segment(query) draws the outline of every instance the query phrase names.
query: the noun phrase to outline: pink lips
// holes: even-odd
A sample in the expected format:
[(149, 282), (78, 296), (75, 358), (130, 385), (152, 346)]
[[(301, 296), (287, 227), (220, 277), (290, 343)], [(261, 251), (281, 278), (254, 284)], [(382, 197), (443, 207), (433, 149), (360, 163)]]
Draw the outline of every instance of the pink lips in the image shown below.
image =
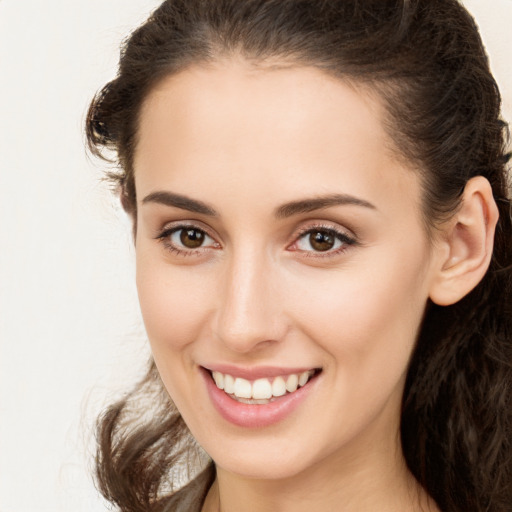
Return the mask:
[[(201, 372), (206, 385), (209, 396), (214, 406), (223, 418), (234, 425), (247, 428), (260, 428), (274, 424), (284, 419), (294, 411), (306, 398), (312, 390), (318, 379), (314, 377), (304, 386), (293, 392), (277, 398), (267, 404), (247, 404), (236, 401), (216, 386), (209, 371), (201, 367)], [(212, 370), (251, 380), (259, 378), (267, 378), (294, 373), (301, 373), (304, 369), (263, 368), (243, 370), (225, 366), (215, 366)]]

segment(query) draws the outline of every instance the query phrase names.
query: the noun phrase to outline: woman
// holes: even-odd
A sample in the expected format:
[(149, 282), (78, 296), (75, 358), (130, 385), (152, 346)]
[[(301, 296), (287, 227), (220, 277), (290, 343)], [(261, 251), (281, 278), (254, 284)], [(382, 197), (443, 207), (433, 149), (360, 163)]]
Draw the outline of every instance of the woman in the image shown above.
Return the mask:
[[(154, 359), (145, 380), (126, 398), (109, 409), (99, 423), (98, 477), (102, 493), (122, 510), (293, 511), (507, 511), (512, 503), (511, 404), (511, 224), (504, 151), (506, 127), (499, 117), (500, 98), (473, 20), (455, 0), (318, 1), (312, 0), (168, 0), (130, 37), (123, 48), (118, 77), (103, 88), (90, 107), (86, 130), (92, 151), (115, 150), (122, 203), (133, 219), (139, 299)], [(194, 438), (212, 459), (201, 466)], [(192, 471), (190, 484), (177, 491), (186, 467)]]

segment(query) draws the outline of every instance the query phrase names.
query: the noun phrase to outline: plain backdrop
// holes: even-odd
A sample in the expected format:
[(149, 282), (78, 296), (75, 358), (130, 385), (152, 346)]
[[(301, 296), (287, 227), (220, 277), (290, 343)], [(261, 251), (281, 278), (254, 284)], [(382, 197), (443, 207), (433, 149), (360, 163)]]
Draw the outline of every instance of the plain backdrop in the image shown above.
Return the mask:
[[(134, 266), (129, 223), (101, 176), (106, 166), (88, 159), (84, 147), (83, 124), (87, 105), (95, 91), (115, 75), (120, 41), (159, 4), (159, 0), (0, 0), (0, 512), (99, 512), (107, 510), (90, 478), (93, 449), (92, 425), (99, 410), (133, 383), (145, 368), (148, 353), (134, 286)], [(466, 0), (480, 27), (504, 98), (504, 118), (512, 120), (512, 0)]]

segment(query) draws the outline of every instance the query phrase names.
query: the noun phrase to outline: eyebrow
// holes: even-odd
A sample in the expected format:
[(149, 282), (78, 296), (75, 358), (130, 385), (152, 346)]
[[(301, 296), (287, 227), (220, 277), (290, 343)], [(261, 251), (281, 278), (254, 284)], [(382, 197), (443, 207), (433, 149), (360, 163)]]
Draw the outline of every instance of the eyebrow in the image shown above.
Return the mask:
[(184, 210), (209, 216), (218, 216), (217, 212), (212, 207), (201, 201), (193, 199), (183, 195), (169, 192), (167, 191), (158, 191), (149, 194), (142, 200), (142, 204), (153, 203), (161, 204), (167, 206), (179, 208)]
[(342, 194), (332, 194), (326, 196), (304, 199), (287, 203), (277, 208), (275, 212), (276, 218), (287, 218), (294, 215), (311, 212), (335, 206), (346, 205), (353, 205), (376, 210), (375, 206), (367, 201), (350, 195)]
[[(303, 199), (289, 202), (282, 205), (277, 208), (274, 213), (275, 217), (279, 219), (287, 218), (296, 215), (310, 212), (335, 206), (346, 205), (353, 205), (372, 209), (376, 209), (374, 205), (362, 199), (346, 194), (331, 194), (325, 196)], [(203, 202), (198, 200), (192, 199), (186, 196), (166, 191), (156, 191), (148, 195), (142, 200), (142, 204), (155, 203), (186, 210), (192, 212), (214, 217), (219, 216), (214, 208)]]

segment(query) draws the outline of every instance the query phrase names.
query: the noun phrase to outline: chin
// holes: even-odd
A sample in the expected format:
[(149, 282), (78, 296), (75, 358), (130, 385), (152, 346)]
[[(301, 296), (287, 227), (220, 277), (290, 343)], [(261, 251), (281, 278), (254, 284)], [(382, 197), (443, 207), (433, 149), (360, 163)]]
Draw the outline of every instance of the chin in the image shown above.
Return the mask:
[(320, 460), (324, 460), (329, 455), (325, 453), (326, 447), (316, 446), (302, 438), (303, 442), (289, 435), (287, 440), (280, 439), (280, 435), (276, 435), (273, 439), (269, 435), (259, 439), (249, 436), (245, 439), (223, 439), (227, 442), (222, 442), (221, 438), (217, 438), (213, 444), (210, 438), (203, 447), (212, 459), (216, 466), (226, 472), (244, 478), (260, 480), (283, 480), (295, 477), (313, 468)]
[(294, 477), (306, 469), (304, 466), (290, 460), (281, 460), (274, 457), (263, 459), (255, 456), (242, 459), (237, 457), (224, 460), (214, 461), (217, 467), (225, 471), (243, 478), (259, 480), (283, 480)]

